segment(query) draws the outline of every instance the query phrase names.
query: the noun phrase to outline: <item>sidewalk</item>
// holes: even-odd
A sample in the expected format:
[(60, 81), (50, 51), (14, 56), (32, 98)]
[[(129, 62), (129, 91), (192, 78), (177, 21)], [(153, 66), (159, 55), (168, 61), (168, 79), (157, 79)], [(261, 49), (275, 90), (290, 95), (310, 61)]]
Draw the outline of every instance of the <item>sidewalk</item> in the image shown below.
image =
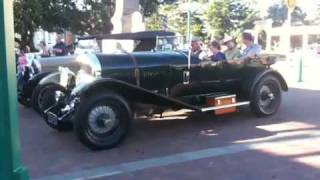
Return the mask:
[(282, 74), (282, 75), (286, 80), (289, 86), (290, 87), (302, 89), (319, 90), (320, 90), (320, 58), (318, 59), (303, 59), (302, 62), (302, 82), (299, 82), (300, 62), (300, 58), (296, 58), (295, 60), (291, 60), (281, 61), (278, 62), (274, 65), (271, 67), (273, 68)]

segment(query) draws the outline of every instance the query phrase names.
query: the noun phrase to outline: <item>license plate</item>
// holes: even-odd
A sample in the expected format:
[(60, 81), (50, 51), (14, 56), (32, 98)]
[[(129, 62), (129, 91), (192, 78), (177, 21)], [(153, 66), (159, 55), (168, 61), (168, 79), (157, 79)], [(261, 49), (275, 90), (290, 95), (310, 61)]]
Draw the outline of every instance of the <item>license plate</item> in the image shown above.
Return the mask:
[(54, 126), (57, 126), (58, 124), (58, 118), (55, 114), (51, 112), (47, 112), (47, 119), (48, 123)]

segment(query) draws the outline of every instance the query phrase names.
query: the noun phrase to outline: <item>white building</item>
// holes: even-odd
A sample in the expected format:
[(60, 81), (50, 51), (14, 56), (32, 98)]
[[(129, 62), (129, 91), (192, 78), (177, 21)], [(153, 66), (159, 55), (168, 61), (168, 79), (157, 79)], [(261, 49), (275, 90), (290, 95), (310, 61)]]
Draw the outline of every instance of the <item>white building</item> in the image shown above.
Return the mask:
[(285, 25), (281, 27), (272, 27), (272, 20), (266, 20), (262, 21), (257, 21), (252, 33), (254, 34), (256, 42), (261, 45), (262, 49), (269, 51), (281, 53), (287, 53), (299, 49), (306, 49), (320, 47), (320, 25), (316, 26), (293, 26)]

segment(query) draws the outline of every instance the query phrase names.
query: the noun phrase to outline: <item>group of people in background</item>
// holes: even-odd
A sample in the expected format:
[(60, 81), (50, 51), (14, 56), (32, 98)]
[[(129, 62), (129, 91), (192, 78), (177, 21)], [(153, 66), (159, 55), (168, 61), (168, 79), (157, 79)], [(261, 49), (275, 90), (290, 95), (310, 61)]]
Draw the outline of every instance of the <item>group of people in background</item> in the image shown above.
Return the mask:
[(74, 45), (73, 40), (70, 34), (67, 33), (66, 36), (65, 41), (63, 41), (63, 35), (59, 34), (57, 35), (56, 40), (56, 44), (52, 47), (51, 51), (48, 49), (46, 43), (43, 41), (42, 40), (39, 44), (40, 55), (43, 57), (48, 57), (53, 54), (53, 55), (58, 56), (65, 56), (70, 54), (74, 54)]
[[(39, 52), (38, 52), (41, 57), (49, 57), (53, 55), (58, 56), (63, 56), (70, 55), (74, 54), (74, 42), (73, 37), (71, 33), (67, 32), (65, 36), (62, 34), (57, 34), (56, 38), (56, 42), (54, 46), (53, 47), (49, 49), (45, 41), (40, 41), (40, 42), (37, 46)], [(34, 62), (28, 62), (27, 54), (30, 53), (30, 47), (28, 46), (22, 46), (16, 54), (17, 68), (17, 74), (19, 74), (19, 72), (25, 72), (27, 67), (31, 65), (32, 67)], [(37, 68), (33, 68), (31, 69), (35, 69)]]
[[(218, 41), (214, 41), (210, 42), (208, 46), (210, 51), (206, 52), (203, 48), (203, 44), (201, 40), (197, 38), (193, 39), (191, 43), (191, 47), (192, 55), (196, 56), (201, 60), (210, 60), (215, 62), (224, 61), (235, 64), (239, 64), (243, 62), (245, 60), (249, 58), (253, 58), (261, 54), (261, 49), (259, 45), (255, 44), (253, 36), (249, 33), (246, 32), (242, 34), (241, 39), (242, 37), (242, 42), (245, 46), (245, 49), (241, 52), (238, 48), (235, 40), (231, 37), (226, 37), (220, 44)], [(222, 45), (226, 47), (226, 50), (222, 52), (221, 47)]]

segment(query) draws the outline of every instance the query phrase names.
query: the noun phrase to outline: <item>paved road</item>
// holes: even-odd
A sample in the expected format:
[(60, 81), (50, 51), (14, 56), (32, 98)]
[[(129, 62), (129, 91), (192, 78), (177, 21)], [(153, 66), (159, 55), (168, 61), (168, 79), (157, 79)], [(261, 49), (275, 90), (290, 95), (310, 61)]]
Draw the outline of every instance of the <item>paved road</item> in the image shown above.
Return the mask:
[(80, 144), (73, 133), (59, 133), (47, 127), (43, 121), (31, 110), (20, 107), (21, 123), (21, 134), (23, 153), (23, 162), (28, 168), (32, 178), (42, 179), (156, 179), (239, 179), (243, 180), (258, 179), (287, 179), (291, 180), (312, 179), (320, 179), (320, 98), (320, 91), (312, 90), (292, 89), (289, 93), (284, 94), (282, 106), (276, 115), (266, 118), (257, 118), (253, 116), (248, 108), (244, 108), (237, 114), (220, 117), (214, 117), (208, 114), (179, 114), (162, 120), (156, 119), (151, 120), (141, 119), (134, 121), (131, 132), (126, 140), (119, 146), (113, 149), (99, 152), (92, 152)]

